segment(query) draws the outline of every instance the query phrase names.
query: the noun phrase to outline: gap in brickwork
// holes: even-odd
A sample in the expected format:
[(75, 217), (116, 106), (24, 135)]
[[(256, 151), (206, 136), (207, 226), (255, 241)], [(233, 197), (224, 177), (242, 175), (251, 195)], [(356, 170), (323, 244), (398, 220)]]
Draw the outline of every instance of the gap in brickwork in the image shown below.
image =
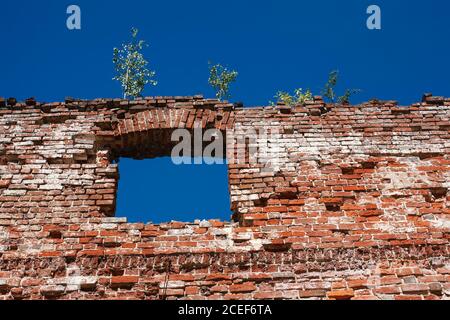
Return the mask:
[[(213, 219), (224, 221), (229, 221), (231, 216), (228, 183), (228, 172), (226, 164), (183, 164), (175, 165), (170, 157), (159, 157), (150, 159), (138, 160), (123, 157), (118, 159), (119, 171), (119, 176), (115, 217), (127, 217), (129, 222), (160, 223), (173, 221), (190, 222)], [(192, 162), (202, 159), (191, 158)]]

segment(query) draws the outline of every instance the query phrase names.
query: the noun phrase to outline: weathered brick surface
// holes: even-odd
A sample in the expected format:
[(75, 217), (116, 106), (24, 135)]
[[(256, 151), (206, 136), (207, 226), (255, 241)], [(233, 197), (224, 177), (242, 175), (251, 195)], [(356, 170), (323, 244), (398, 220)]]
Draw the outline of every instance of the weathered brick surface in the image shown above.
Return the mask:
[[(450, 297), (449, 221), (450, 207), (450, 99), (426, 95), (423, 102), (400, 108), (393, 102), (374, 101), (358, 106), (326, 106), (319, 98), (302, 107), (236, 108), (232, 105), (198, 97), (155, 97), (136, 101), (110, 100), (79, 101), (68, 98), (64, 103), (43, 104), (30, 99), (23, 103), (0, 99), (0, 163), (0, 299), (319, 299), (441, 299)], [(234, 222), (198, 221), (191, 223), (174, 222), (156, 225), (127, 222), (125, 218), (113, 217), (119, 169), (111, 161), (120, 156), (146, 157), (168, 155), (172, 146), (170, 135), (175, 128), (191, 129), (198, 125), (223, 131), (268, 128), (281, 130), (277, 145), (281, 161), (274, 171), (264, 171), (261, 164), (229, 163), (229, 183)]]

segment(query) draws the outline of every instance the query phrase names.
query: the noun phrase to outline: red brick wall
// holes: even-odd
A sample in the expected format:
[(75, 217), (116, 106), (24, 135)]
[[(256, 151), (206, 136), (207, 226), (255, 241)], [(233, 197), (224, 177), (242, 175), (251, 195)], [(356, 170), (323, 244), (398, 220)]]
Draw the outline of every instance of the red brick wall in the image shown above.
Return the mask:
[[(122, 100), (66, 101), (62, 103), (43, 104), (31, 100), (17, 104), (0, 99), (0, 299), (174, 299), (261, 299), (266, 298), (307, 299), (441, 299), (450, 297), (449, 221), (450, 207), (450, 99), (426, 96), (423, 102), (407, 107), (397, 107), (393, 101), (374, 101), (358, 106), (326, 106), (319, 98), (303, 107), (236, 108), (232, 105), (198, 97), (156, 97), (131, 102)], [(147, 157), (170, 154), (170, 134), (177, 127), (192, 129), (198, 122), (205, 129), (214, 127), (223, 131), (270, 128), (280, 130), (277, 142), (279, 165), (266, 172), (261, 164), (229, 163), (231, 207), (234, 213), (232, 222), (198, 221), (191, 223), (172, 222), (158, 225), (126, 222), (126, 218), (114, 217), (118, 170), (112, 159), (121, 156)], [(235, 151), (227, 138), (228, 156)]]

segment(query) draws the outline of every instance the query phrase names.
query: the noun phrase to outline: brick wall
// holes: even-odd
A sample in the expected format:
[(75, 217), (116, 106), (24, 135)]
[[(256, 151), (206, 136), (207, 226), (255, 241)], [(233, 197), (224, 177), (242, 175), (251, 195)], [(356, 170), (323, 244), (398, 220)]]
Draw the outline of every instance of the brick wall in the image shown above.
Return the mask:
[[(287, 106), (244, 108), (201, 97), (156, 97), (134, 101), (103, 99), (88, 101), (69, 99), (62, 103), (39, 103), (32, 99), (18, 104), (14, 99), (0, 100), (0, 299), (279, 299), (442, 299), (450, 297), (449, 221), (450, 207), (450, 99), (426, 95), (421, 103), (399, 108), (394, 101), (373, 101), (357, 106), (326, 105), (319, 97), (303, 106), (291, 108)], [(220, 129), (224, 133), (234, 130), (273, 128), (279, 131), (277, 142), (279, 164), (272, 170), (266, 171), (261, 164), (233, 163), (228, 164), (232, 214), (232, 222), (209, 221), (173, 222), (158, 224), (127, 223), (126, 218), (114, 216), (118, 171), (114, 160), (121, 156), (140, 158), (169, 155), (173, 144), (170, 140), (171, 132), (178, 127), (193, 130), (195, 126)], [(227, 139), (227, 155), (245, 146), (235, 146)]]

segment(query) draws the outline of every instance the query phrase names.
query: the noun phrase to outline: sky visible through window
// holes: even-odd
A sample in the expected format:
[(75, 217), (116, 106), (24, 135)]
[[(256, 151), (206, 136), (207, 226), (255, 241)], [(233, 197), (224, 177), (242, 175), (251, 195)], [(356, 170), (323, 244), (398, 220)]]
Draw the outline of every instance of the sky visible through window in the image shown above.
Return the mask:
[(170, 156), (151, 159), (135, 160), (128, 158), (119, 158), (119, 172), (120, 176), (116, 212), (117, 217), (127, 217), (129, 222), (150, 222), (157, 223), (173, 221), (191, 222), (197, 219), (218, 219), (222, 221), (229, 221), (231, 216), (228, 183), (227, 165), (223, 164), (205, 165), (207, 164), (193, 165), (182, 164), (178, 165), (173, 164)]

